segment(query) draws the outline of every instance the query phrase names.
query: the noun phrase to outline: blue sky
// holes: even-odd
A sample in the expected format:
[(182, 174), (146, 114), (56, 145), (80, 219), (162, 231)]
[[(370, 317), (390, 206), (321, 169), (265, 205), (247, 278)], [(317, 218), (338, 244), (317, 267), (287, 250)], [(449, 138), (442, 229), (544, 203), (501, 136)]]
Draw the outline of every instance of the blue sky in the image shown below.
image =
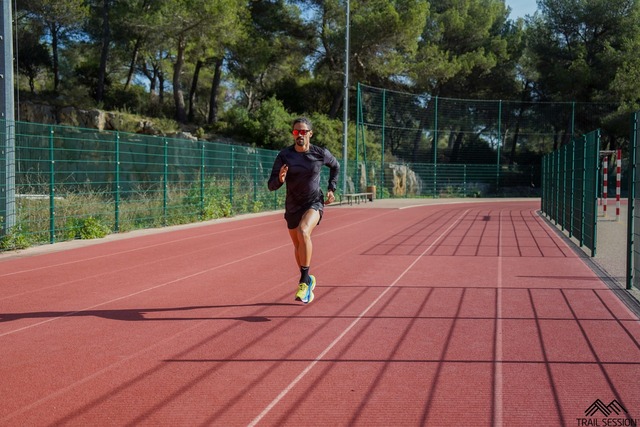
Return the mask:
[(537, 9), (537, 4), (535, 0), (505, 0), (505, 4), (512, 9), (511, 13), (510, 18), (515, 19), (519, 17), (523, 17), (528, 14), (532, 15)]

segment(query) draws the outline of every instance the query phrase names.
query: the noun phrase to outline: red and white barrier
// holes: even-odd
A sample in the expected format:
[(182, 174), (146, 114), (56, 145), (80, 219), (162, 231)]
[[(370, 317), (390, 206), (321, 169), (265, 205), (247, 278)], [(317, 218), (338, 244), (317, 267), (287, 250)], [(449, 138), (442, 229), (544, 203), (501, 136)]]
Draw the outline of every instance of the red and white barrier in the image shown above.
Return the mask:
[(602, 195), (603, 207), (603, 211), (605, 218), (607, 215), (607, 210), (608, 188), (608, 166), (609, 160), (607, 155), (603, 159), (603, 188)]
[(609, 156), (615, 154), (616, 158), (616, 220), (619, 221), (620, 217), (620, 196), (621, 174), (621, 166), (622, 154), (620, 148), (615, 151), (601, 151), (600, 154), (603, 159), (602, 167), (603, 173), (603, 182), (602, 195), (599, 204), (603, 206), (603, 215), (607, 217), (607, 210), (608, 194)]

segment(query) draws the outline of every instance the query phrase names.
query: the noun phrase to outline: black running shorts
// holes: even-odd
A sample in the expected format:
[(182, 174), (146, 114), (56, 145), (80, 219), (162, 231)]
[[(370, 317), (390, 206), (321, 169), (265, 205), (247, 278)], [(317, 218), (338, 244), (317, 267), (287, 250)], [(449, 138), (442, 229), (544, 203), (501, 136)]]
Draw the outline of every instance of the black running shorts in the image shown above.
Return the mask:
[(293, 213), (285, 212), (284, 217), (287, 223), (288, 229), (294, 229), (298, 227), (303, 216), (309, 209), (313, 209), (319, 212), (321, 218), (317, 221), (319, 225), (323, 215), (323, 208), (324, 206), (322, 202), (315, 202), (306, 208), (301, 209)]

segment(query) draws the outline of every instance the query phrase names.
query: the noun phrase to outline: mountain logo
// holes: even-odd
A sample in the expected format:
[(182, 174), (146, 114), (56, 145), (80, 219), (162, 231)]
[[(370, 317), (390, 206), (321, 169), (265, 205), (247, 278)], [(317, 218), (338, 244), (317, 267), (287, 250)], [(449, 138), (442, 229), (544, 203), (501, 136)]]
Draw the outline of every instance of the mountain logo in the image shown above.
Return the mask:
[(593, 416), (599, 412), (605, 417), (609, 417), (611, 414), (620, 415), (622, 412), (627, 413), (626, 409), (615, 399), (606, 405), (599, 399), (598, 399), (590, 405), (585, 412), (585, 416)]

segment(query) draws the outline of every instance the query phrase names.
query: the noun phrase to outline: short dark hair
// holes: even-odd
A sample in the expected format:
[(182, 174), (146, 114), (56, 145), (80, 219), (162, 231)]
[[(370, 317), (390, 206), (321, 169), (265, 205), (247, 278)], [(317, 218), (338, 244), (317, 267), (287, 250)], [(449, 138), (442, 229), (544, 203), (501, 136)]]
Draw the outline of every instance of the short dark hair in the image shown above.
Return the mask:
[(300, 123), (306, 124), (309, 129), (312, 130), (312, 124), (310, 120), (308, 118), (304, 117), (299, 117), (295, 119), (292, 124), (292, 127), (295, 127), (295, 124)]

